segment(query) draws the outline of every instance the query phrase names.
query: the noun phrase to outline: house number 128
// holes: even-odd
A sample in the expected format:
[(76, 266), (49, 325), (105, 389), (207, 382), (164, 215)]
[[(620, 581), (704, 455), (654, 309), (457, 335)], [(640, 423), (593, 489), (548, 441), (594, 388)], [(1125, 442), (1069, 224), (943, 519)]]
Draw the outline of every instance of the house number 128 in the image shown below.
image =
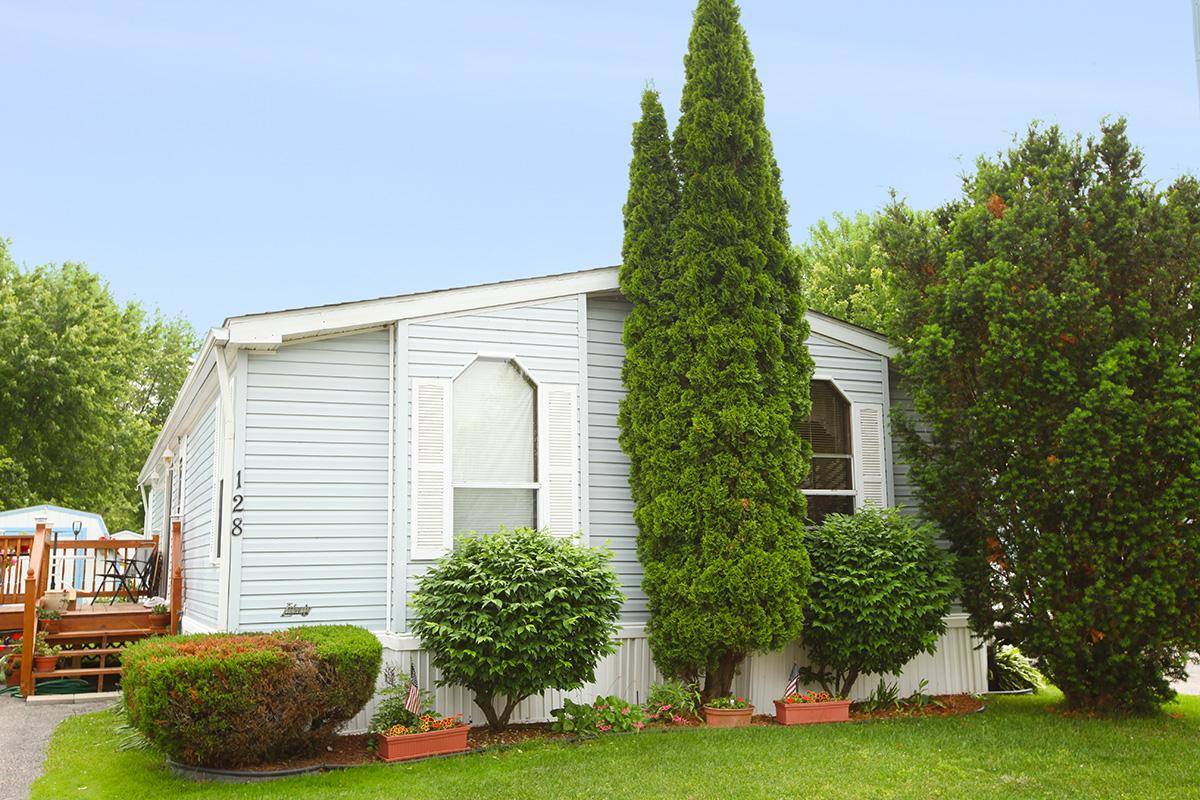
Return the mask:
[(244, 497), (240, 492), (242, 488), (242, 471), (238, 470), (236, 474), (236, 487), (239, 492), (233, 495), (232, 500), (231, 511), (232, 515), (230, 536), (240, 536), (242, 533), (243, 520), (241, 514), (243, 513)]

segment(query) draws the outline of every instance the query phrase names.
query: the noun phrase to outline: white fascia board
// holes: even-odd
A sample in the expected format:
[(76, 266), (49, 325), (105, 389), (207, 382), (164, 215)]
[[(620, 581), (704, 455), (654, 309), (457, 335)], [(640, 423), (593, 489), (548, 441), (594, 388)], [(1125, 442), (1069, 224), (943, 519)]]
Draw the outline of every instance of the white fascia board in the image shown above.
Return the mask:
[(883, 336), (854, 325), (820, 313), (809, 311), (804, 314), (812, 332), (885, 358), (892, 359), (897, 353), (897, 349)]
[(193, 362), (168, 417), (158, 435), (148, 457), (139, 474), (139, 482), (145, 482), (155, 471), (167, 444), (182, 421), (195, 396), (203, 386), (214, 363), (214, 348), (218, 341), (228, 341), (228, 331), (214, 328), (209, 331), (197, 357)]
[(326, 333), (346, 332), (388, 324), (401, 320), (471, 311), (485, 308), (540, 301), (592, 292), (613, 291), (618, 288), (617, 267), (600, 269), (387, 298), (250, 316), (230, 318), (226, 323), (232, 342), (283, 339)]

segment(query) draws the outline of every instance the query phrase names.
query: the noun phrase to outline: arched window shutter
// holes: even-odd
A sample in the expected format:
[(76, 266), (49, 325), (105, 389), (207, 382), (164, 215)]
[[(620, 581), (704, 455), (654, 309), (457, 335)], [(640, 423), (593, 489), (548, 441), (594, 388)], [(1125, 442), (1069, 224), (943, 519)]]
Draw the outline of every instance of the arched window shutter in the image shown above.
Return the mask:
[(410, 532), (411, 556), (413, 560), (437, 559), (452, 547), (452, 495), (450, 482), (451, 428), (450, 400), (451, 381), (436, 379), (414, 379), (412, 387), (412, 516)]
[(855, 403), (852, 408), (853, 430), (853, 459), (855, 471), (855, 485), (857, 490), (856, 507), (868, 505), (885, 508), (888, 504), (886, 471), (888, 467), (886, 459), (884, 412), (882, 404), (864, 403)]
[(539, 477), (542, 486), (540, 524), (556, 536), (573, 536), (579, 529), (579, 484), (578, 387), (570, 384), (542, 384), (539, 388), (539, 406), (541, 450), (541, 473)]

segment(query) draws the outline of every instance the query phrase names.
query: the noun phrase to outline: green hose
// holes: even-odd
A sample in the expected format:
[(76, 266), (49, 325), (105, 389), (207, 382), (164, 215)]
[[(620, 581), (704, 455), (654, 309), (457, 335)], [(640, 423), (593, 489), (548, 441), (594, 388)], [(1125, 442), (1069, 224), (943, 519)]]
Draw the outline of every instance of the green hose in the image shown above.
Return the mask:
[[(85, 681), (77, 679), (54, 679), (39, 683), (37, 687), (37, 695), (56, 695), (90, 693), (94, 693), (94, 688)], [(0, 689), (0, 696), (9, 695), (19, 698), (23, 697), (20, 692), (19, 685)]]

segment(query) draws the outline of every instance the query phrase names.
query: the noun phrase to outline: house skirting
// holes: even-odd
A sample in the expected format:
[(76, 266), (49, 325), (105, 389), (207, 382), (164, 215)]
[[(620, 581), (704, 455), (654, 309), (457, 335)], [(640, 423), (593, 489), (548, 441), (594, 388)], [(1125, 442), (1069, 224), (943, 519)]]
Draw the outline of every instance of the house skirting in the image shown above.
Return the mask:
[[(594, 684), (570, 692), (550, 691), (522, 702), (513, 715), (513, 722), (541, 722), (551, 720), (550, 711), (561, 706), (564, 696), (579, 702), (590, 702), (598, 695), (616, 695), (635, 702), (643, 702), (651, 685), (662, 678), (653, 665), (645, 629), (643, 625), (626, 625), (617, 636), (619, 650), (599, 663)], [(915, 691), (922, 680), (928, 680), (926, 691), (933, 694), (980, 693), (987, 691), (986, 651), (970, 631), (965, 613), (948, 615), (946, 628), (933, 655), (921, 655), (909, 662), (900, 673), (886, 679), (897, 684), (902, 697)], [(476, 708), (464, 687), (435, 687), (437, 674), (428, 655), (413, 636), (378, 634), (384, 646), (384, 662), (403, 676), (414, 665), (421, 688), (435, 688), (437, 712), (446, 715), (461, 713), (477, 726), (483, 722), (482, 713)], [(796, 643), (781, 652), (759, 655), (748, 658), (734, 684), (736, 694), (747, 697), (763, 713), (770, 713), (772, 701), (782, 695), (793, 663), (805, 664), (804, 652)], [(375, 708), (375, 699), (346, 726), (346, 732), (365, 732)], [(864, 699), (878, 685), (879, 676), (865, 674), (857, 680), (852, 699)]]

